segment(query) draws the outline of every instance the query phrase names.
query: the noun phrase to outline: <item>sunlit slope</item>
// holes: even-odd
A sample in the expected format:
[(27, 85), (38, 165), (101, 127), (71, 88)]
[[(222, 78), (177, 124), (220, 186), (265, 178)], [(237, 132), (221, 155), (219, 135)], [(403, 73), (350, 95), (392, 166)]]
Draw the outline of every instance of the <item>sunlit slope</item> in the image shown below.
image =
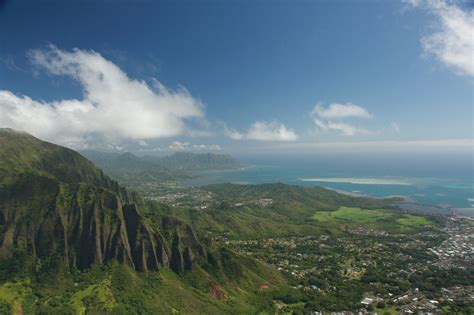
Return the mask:
[(199, 233), (216, 237), (224, 235), (234, 238), (251, 238), (272, 237), (294, 235), (336, 234), (352, 227), (361, 227), (374, 228), (391, 232), (415, 232), (434, 224), (443, 218), (433, 216), (428, 219), (420, 215), (411, 215), (402, 212), (394, 206), (401, 198), (375, 199), (364, 197), (356, 197), (342, 194), (320, 187), (302, 187), (277, 183), (275, 184), (251, 185), (223, 184), (206, 186), (201, 189), (212, 193), (214, 202), (203, 208), (171, 208), (167, 211), (181, 218), (189, 224)]

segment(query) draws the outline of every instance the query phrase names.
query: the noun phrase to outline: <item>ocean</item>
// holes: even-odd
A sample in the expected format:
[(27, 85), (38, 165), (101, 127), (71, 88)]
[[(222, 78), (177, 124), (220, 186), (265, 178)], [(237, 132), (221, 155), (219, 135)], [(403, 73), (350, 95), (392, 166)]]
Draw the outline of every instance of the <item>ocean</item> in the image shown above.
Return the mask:
[(195, 178), (186, 183), (190, 186), (200, 186), (219, 183), (258, 184), (279, 182), (293, 185), (310, 186), (321, 186), (349, 194), (376, 197), (402, 196), (411, 202), (426, 205), (432, 205), (445, 209), (447, 213), (455, 210), (457, 214), (467, 216), (474, 217), (474, 166), (472, 154), (437, 153), (420, 155), (368, 154), (335, 155), (327, 154), (296, 156), (289, 155), (278, 156), (242, 157), (238, 158), (244, 166), (240, 169), (221, 171), (206, 171), (194, 173)]

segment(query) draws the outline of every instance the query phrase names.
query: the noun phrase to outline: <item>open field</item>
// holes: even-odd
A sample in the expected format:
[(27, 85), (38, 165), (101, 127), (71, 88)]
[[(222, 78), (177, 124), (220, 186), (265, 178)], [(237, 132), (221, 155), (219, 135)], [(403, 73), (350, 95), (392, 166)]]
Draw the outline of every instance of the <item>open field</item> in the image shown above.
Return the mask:
[(389, 212), (385, 210), (367, 210), (355, 207), (351, 207), (341, 206), (338, 210), (329, 212), (327, 211), (321, 211), (317, 212), (313, 215), (313, 219), (317, 220), (321, 222), (328, 222), (340, 221), (341, 223), (346, 222), (359, 223), (363, 223), (372, 222), (393, 217), (394, 214)]
[(408, 214), (407, 214), (402, 217), (403, 218), (397, 219), (396, 223), (403, 226), (412, 227), (419, 227), (432, 224), (432, 222), (424, 217)]
[(388, 230), (395, 231), (406, 232), (415, 231), (425, 226), (431, 225), (433, 222), (424, 217), (410, 214), (402, 214), (388, 210), (380, 209), (370, 210), (357, 207), (349, 207), (343, 206), (335, 211), (318, 211), (311, 217), (319, 222), (328, 226), (337, 226), (342, 225), (359, 226), (363, 225), (370, 228), (387, 229), (388, 225), (392, 227)]

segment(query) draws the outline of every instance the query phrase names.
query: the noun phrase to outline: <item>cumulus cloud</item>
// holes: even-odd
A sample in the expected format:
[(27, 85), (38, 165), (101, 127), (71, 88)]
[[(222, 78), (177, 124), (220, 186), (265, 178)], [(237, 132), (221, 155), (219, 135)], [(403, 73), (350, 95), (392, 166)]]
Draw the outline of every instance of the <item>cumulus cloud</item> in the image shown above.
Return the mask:
[(243, 139), (263, 141), (293, 141), (298, 139), (300, 137), (293, 130), (288, 128), (283, 124), (276, 121), (269, 122), (263, 121), (255, 121), (245, 133), (241, 133), (224, 125), (224, 131), (225, 135), (235, 140), (239, 140)]
[(222, 124), (223, 126), (224, 134), (228, 137), (234, 140), (239, 140), (243, 139), (245, 135), (241, 133), (234, 129), (230, 128), (224, 123)]
[(53, 75), (67, 76), (77, 81), (83, 89), (83, 99), (60, 100), (49, 102), (34, 100), (27, 96), (17, 95), (5, 90), (0, 90), (0, 126), (23, 130), (46, 140), (77, 148), (87, 147), (90, 143), (103, 140), (142, 140), (188, 134), (194, 132), (186, 125), (189, 119), (202, 119), (204, 116), (202, 103), (196, 99), (183, 87), (173, 90), (169, 89), (156, 80), (151, 85), (146, 82), (129, 78), (120, 68), (96, 52), (77, 49), (70, 51), (61, 50), (51, 44), (45, 50), (32, 50), (29, 54), (31, 61), (40, 68), (44, 69)]
[(293, 141), (298, 139), (298, 135), (292, 130), (287, 128), (284, 124), (273, 121), (275, 122), (256, 121), (250, 128), (247, 132), (246, 138), (254, 140), (285, 141)]
[(426, 36), (421, 39), (421, 43), (423, 48), (426, 53), (436, 56), (441, 62), (454, 69), (457, 73), (474, 76), (474, 10), (468, 8), (464, 10), (453, 2), (449, 3), (444, 0), (420, 0), (416, 1), (409, 1), (408, 3), (414, 6), (426, 9), (437, 18), (436, 31), (432, 34)]
[(357, 105), (351, 103), (341, 104), (336, 103), (332, 103), (327, 107), (317, 104), (312, 111), (312, 115), (316, 115), (322, 118), (329, 119), (339, 119), (351, 117), (366, 118), (372, 118), (372, 114), (371, 114), (365, 109)]
[(360, 106), (350, 103), (343, 104), (333, 103), (326, 107), (325, 107), (320, 104), (316, 104), (312, 112), (310, 112), (310, 116), (318, 129), (325, 132), (336, 132), (342, 135), (351, 136), (359, 134), (369, 134), (372, 133), (368, 130), (343, 121), (343, 119), (352, 118), (358, 118), (369, 119), (374, 116), (364, 108)]

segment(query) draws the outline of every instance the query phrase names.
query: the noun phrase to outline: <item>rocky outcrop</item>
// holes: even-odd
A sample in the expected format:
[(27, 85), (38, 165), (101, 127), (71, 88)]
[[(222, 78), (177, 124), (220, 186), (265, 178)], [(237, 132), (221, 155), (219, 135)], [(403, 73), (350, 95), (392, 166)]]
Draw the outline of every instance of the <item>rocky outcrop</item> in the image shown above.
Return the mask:
[(170, 266), (175, 272), (180, 273), (184, 272), (186, 270), (190, 270), (196, 262), (198, 257), (201, 257), (207, 259), (207, 254), (203, 246), (200, 244), (191, 228), (183, 222), (176, 219), (167, 217), (162, 220), (162, 230), (165, 235), (172, 240), (171, 249)]
[[(101, 264), (113, 260), (129, 265), (138, 271), (157, 270), (161, 266), (168, 266), (178, 273), (191, 269), (199, 256), (208, 258), (206, 252), (188, 225), (174, 218), (163, 218), (161, 227), (166, 239), (161, 235), (160, 230), (154, 231), (146, 223), (136, 203), (125, 203), (116, 193), (102, 188), (93, 187), (86, 184), (72, 185), (65, 185), (46, 178), (29, 176), (27, 181), (22, 180), (0, 190), (0, 225), (2, 229), (0, 233), (0, 259), (9, 259), (13, 249), (21, 249), (36, 257), (48, 257), (54, 254), (62, 254), (69, 267), (84, 269), (94, 264)], [(29, 199), (25, 198), (24, 191), (29, 191)]]
[(21, 179), (8, 186), (0, 188), (0, 219), (2, 230), (0, 234), (0, 258), (9, 258), (13, 248), (23, 250), (37, 257), (47, 257), (58, 253), (63, 255), (68, 265), (83, 269), (95, 263), (104, 263), (111, 260), (116, 260), (129, 265), (138, 271), (155, 270), (161, 265), (169, 266), (168, 253), (165, 242), (158, 233), (153, 232), (144, 222), (135, 203), (125, 203), (115, 192), (85, 184), (65, 185), (43, 177), (28, 176), (28, 181)]

